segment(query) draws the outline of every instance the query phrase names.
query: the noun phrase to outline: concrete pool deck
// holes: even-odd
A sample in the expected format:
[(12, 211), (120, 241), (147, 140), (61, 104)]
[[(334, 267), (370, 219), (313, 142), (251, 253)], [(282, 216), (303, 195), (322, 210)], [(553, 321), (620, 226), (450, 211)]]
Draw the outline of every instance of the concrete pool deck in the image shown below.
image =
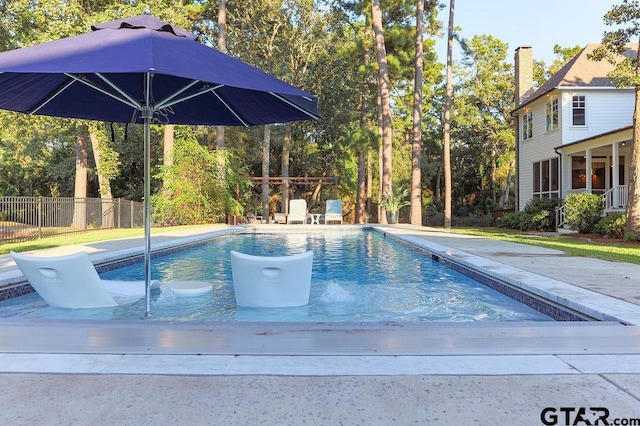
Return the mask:
[[(201, 324), (197, 325), (153, 324), (144, 321), (108, 324), (0, 320), (0, 382), (3, 424), (164, 424), (178, 422), (188, 424), (323, 424), (367, 425), (412, 424), (540, 424), (544, 408), (549, 422), (555, 412), (559, 424), (573, 424), (581, 407), (587, 407), (583, 417), (593, 422), (603, 412), (588, 407), (605, 407), (610, 419), (640, 419), (640, 327), (612, 321), (582, 323), (502, 324), (356, 325), (332, 327), (323, 324), (286, 327), (277, 324), (239, 325)], [(544, 291), (576, 292), (579, 304), (593, 310), (603, 310), (636, 325), (636, 307), (640, 308), (640, 266), (571, 256), (555, 250), (448, 233), (436, 228), (401, 226), (379, 227), (385, 232), (423, 244), (428, 251), (441, 250), (450, 257), (515, 276), (532, 285), (541, 282)], [(141, 239), (135, 238), (46, 251), (51, 254), (87, 249), (95, 260), (115, 258), (117, 253), (134, 253), (142, 249)], [(178, 241), (190, 242), (195, 235), (229, 228), (219, 226), (153, 236), (153, 247)], [(0, 286), (17, 273), (8, 256), (0, 256)]]

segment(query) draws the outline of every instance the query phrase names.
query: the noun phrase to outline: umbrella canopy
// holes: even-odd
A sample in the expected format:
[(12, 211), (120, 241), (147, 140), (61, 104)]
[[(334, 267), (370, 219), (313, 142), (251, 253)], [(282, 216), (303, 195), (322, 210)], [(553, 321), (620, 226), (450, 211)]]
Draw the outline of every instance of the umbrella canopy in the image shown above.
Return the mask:
[(149, 15), (141, 15), (92, 26), (91, 32), (50, 42), (0, 53), (0, 109), (32, 114), (127, 123), (144, 123), (145, 177), (145, 278), (147, 286), (147, 316), (150, 312), (150, 136), (150, 123), (243, 126), (313, 119), (318, 119), (317, 98), (274, 77), (216, 50), (199, 43), (195, 35)]
[(153, 108), (153, 120), (158, 123), (243, 126), (318, 118), (317, 98), (240, 61), (196, 41), (195, 35), (148, 15), (142, 15), (93, 26), (89, 33), (6, 52), (0, 53), (0, 108), (32, 114), (120, 122), (144, 122), (142, 111), (146, 107)]

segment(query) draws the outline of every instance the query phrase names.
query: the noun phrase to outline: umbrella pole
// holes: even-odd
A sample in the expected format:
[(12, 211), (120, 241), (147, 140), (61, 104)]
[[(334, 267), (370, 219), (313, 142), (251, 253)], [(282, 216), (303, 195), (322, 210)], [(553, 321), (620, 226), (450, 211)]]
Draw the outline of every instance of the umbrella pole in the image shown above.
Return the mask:
[(150, 224), (151, 220), (150, 209), (150, 126), (153, 113), (150, 108), (146, 107), (141, 111), (144, 121), (144, 211), (144, 224), (145, 228), (144, 233), (144, 257), (145, 279), (145, 289), (146, 305), (145, 318), (151, 317), (151, 305), (150, 301), (151, 289), (151, 251)]

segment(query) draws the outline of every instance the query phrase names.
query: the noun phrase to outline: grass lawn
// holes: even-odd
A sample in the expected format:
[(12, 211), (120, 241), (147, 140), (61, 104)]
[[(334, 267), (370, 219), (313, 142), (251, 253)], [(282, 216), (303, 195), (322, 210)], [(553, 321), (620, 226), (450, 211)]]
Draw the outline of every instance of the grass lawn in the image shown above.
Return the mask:
[(498, 228), (452, 228), (450, 232), (474, 235), (486, 238), (545, 247), (560, 250), (573, 255), (586, 257), (590, 257), (631, 263), (640, 264), (640, 243), (614, 239), (607, 241), (590, 241), (585, 235), (582, 239), (579, 235), (569, 236), (555, 236), (523, 232)]
[[(144, 228), (131, 228), (127, 229), (96, 230), (92, 231), (48, 237), (40, 239), (22, 242), (5, 244), (0, 245), (0, 254), (7, 254), (11, 251), (19, 252), (33, 250), (70, 245), (89, 243), (93, 242), (134, 237), (140, 237), (144, 235)], [(184, 229), (198, 228), (198, 224), (191, 226), (161, 227), (151, 229), (152, 235)]]

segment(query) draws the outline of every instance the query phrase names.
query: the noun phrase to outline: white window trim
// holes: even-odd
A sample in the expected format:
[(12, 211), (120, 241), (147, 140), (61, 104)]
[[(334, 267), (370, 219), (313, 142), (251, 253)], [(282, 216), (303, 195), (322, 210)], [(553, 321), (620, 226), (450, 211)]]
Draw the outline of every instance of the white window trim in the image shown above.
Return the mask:
[[(531, 171), (535, 170), (535, 164), (540, 164), (539, 170), (542, 170), (542, 162), (548, 162), (548, 168), (549, 190), (542, 190), (542, 173), (541, 173), (533, 178), (538, 180), (538, 184), (540, 191), (535, 192), (535, 179), (532, 186), (532, 190), (533, 198), (543, 198), (543, 194), (548, 196), (546, 198), (560, 198), (560, 182), (559, 178), (560, 166), (560, 161), (557, 157), (553, 157), (542, 160), (533, 162)], [(553, 181), (553, 171), (551, 166), (552, 160), (556, 160), (556, 180), (558, 188), (554, 190), (551, 188), (551, 184)]]
[[(570, 116), (571, 122), (570, 127), (577, 128), (584, 128), (588, 127), (587, 101), (587, 96), (583, 94), (579, 94), (575, 93), (571, 95), (570, 102), (571, 107), (570, 112)], [(577, 125), (573, 124), (573, 111), (574, 113), (573, 98), (576, 96), (582, 96), (584, 99), (584, 116), (585, 124), (581, 125)]]
[[(521, 130), (522, 135), (521, 136), (522, 141), (526, 141), (533, 138), (533, 115), (531, 111), (526, 112), (522, 115)], [(527, 129), (531, 129), (531, 136), (528, 136)]]
[[(557, 130), (559, 127), (559, 102), (557, 97), (556, 97), (545, 104), (545, 132), (551, 132)], [(555, 112), (556, 120), (555, 127), (553, 127), (553, 107), (555, 103)]]

